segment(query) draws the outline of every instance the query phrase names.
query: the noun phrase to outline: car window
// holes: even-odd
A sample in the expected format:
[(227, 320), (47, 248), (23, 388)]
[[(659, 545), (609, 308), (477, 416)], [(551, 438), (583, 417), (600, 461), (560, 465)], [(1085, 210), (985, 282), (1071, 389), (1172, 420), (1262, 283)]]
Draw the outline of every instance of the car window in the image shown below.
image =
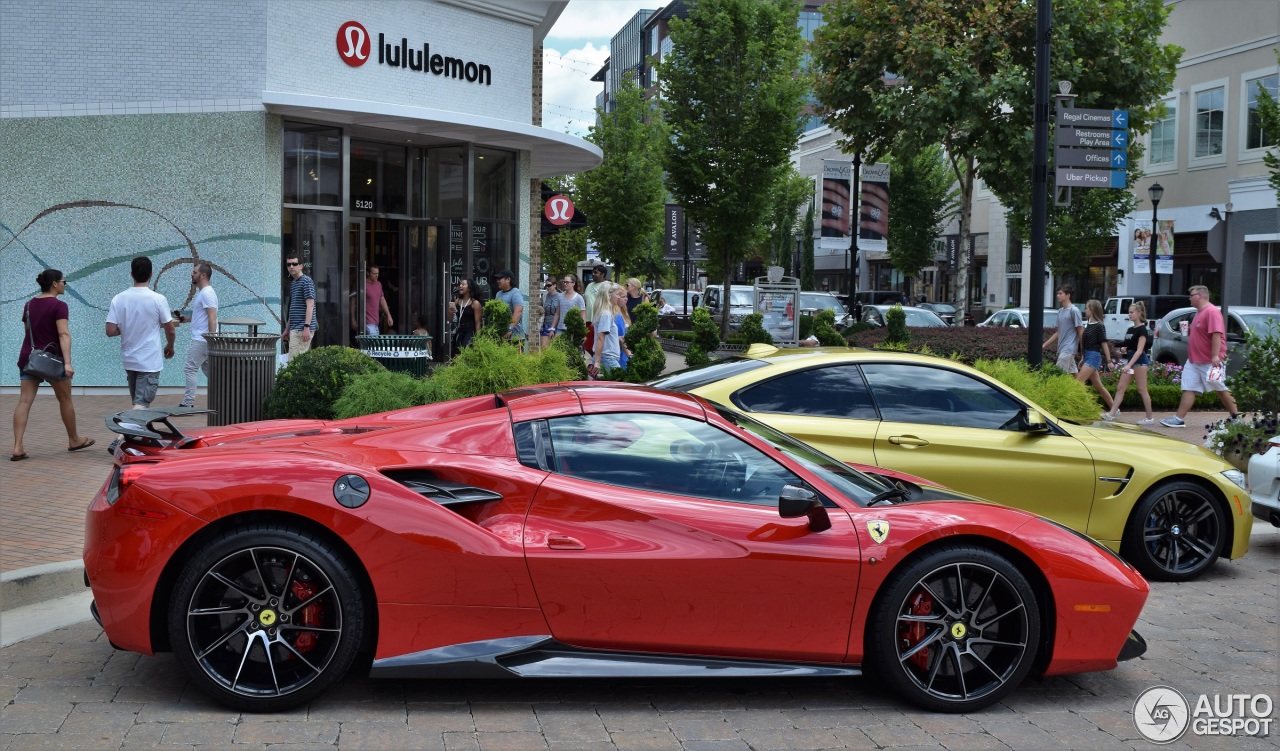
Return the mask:
[(825, 294), (802, 293), (800, 295), (800, 307), (805, 310), (811, 309), (819, 311), (829, 309), (833, 311), (838, 319), (844, 317), (847, 313), (842, 303), (833, 297)]
[(884, 421), (962, 427), (997, 429), (1016, 429), (1022, 405), (988, 384), (969, 375), (946, 369), (921, 365), (901, 364), (864, 364), (862, 369)]
[(758, 505), (776, 505), (784, 484), (804, 486), (802, 479), (743, 440), (708, 423), (684, 417), (651, 413), (613, 413), (568, 416), (548, 420), (556, 471), (567, 476), (634, 489)]
[[(1269, 333), (1274, 334), (1280, 334), (1280, 312), (1275, 313), (1250, 314), (1242, 316), (1244, 323), (1251, 332), (1259, 336), (1265, 336)], [(1234, 333), (1243, 334), (1238, 325), (1228, 331), (1228, 333)], [(1235, 317), (1231, 316), (1231, 324), (1237, 323)]]
[(1130, 298), (1112, 298), (1107, 301), (1105, 312), (1109, 314), (1127, 314), (1132, 301)]
[(856, 365), (832, 365), (788, 373), (738, 391), (731, 398), (738, 407), (750, 412), (766, 412), (838, 418), (876, 419), (877, 415), (866, 386)]
[(1168, 318), (1166, 324), (1168, 329), (1173, 332), (1179, 332), (1180, 328), (1181, 322), (1186, 321), (1190, 326), (1190, 323), (1194, 317), (1196, 311), (1191, 311), (1186, 313)]
[(725, 379), (766, 366), (765, 362), (751, 358), (734, 357), (682, 370), (649, 382), (649, 386), (685, 392), (713, 382)]
[(914, 309), (904, 309), (906, 319), (905, 324), (910, 327), (937, 327), (946, 325), (936, 314), (929, 311)]
[(754, 291), (749, 289), (745, 290), (731, 289), (730, 294), (730, 307), (753, 307), (754, 303)]

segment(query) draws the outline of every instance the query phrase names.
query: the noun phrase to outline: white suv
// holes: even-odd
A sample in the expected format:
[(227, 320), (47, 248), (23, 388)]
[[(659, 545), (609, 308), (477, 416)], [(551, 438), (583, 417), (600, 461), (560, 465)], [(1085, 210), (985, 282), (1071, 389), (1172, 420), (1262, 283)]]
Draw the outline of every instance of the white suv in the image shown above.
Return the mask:
[(1253, 455), (1248, 466), (1248, 485), (1252, 502), (1253, 515), (1261, 520), (1268, 521), (1274, 526), (1280, 527), (1280, 436), (1272, 436), (1266, 453)]

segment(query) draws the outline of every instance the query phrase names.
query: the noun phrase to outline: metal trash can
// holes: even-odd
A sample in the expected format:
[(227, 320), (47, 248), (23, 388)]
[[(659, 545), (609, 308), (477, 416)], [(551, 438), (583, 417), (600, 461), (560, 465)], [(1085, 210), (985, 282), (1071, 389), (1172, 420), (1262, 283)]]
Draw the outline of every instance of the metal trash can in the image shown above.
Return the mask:
[(426, 376), (428, 362), (431, 358), (431, 337), (427, 335), (359, 335), (355, 337), (359, 348), (391, 371), (406, 372), (419, 378)]
[(263, 419), (263, 402), (274, 386), (277, 361), (277, 343), (281, 340), (278, 334), (211, 334), (206, 334), (210, 367), (208, 393), (208, 408), (214, 411), (208, 418), (208, 425), (215, 426), (254, 421)]

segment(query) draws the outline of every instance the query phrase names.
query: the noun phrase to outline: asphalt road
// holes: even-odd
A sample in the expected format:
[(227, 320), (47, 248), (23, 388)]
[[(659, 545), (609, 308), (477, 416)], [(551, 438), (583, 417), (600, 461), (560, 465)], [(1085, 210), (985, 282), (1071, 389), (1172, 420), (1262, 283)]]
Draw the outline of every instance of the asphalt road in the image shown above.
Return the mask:
[[(626, 681), (561, 680), (515, 681), (374, 681), (354, 676), (304, 709), (273, 715), (240, 714), (210, 703), (189, 684), (170, 654), (150, 657), (114, 651), (94, 622), (63, 628), (0, 650), (0, 751), (39, 749), (191, 748), (384, 749), (570, 750), (677, 749), (684, 751), (816, 749), (1152, 749), (1133, 722), (1134, 701), (1147, 687), (1173, 686), (1195, 706), (1199, 696), (1270, 693), (1270, 717), (1277, 717), (1280, 627), (1276, 617), (1280, 574), (1280, 530), (1258, 525), (1246, 558), (1217, 564), (1199, 581), (1183, 584), (1156, 583), (1138, 627), (1151, 646), (1145, 656), (1110, 671), (1028, 682), (1005, 702), (971, 715), (940, 715), (917, 710), (893, 698), (874, 678)], [(1166, 749), (1280, 749), (1280, 732), (1265, 738), (1185, 735)]]

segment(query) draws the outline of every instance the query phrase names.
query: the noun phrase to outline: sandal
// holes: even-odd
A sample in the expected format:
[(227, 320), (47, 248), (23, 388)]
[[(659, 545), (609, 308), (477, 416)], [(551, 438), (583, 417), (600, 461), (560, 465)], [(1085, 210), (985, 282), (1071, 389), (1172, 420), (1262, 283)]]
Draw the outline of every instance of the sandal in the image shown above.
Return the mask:
[(28, 458), (28, 454), (25, 452), (17, 454), (12, 454), (9, 460), (15, 462), (24, 460)]
[(95, 439), (91, 438), (86, 438), (84, 442), (76, 446), (68, 448), (68, 452), (78, 451), (92, 446), (96, 443)]

